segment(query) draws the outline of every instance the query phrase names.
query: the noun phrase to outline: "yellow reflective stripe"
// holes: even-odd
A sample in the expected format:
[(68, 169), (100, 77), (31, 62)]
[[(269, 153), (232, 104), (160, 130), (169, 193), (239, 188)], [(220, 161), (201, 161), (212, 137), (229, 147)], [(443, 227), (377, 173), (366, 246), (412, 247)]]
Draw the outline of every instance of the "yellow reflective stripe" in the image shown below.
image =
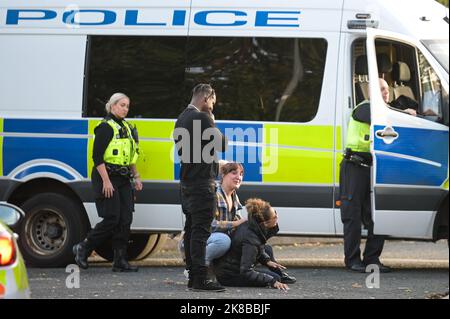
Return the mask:
[(341, 126), (337, 126), (336, 129), (336, 150), (343, 150), (342, 137), (342, 130)]
[(139, 139), (144, 138), (172, 139), (172, 135), (174, 128), (175, 124), (175, 120), (163, 121), (140, 121), (126, 120), (130, 123), (136, 125), (138, 131)]
[(6, 285), (6, 270), (0, 270), (0, 284), (4, 285), (5, 287)]
[[(3, 136), (0, 136), (0, 176), (3, 176)], [(3, 119), (0, 119), (0, 132), (4, 133), (3, 132)]]
[(87, 175), (88, 173), (88, 178), (91, 178), (91, 174), (94, 163), (92, 157), (93, 148), (93, 144), (94, 138), (93, 140), (95, 126), (96, 127), (102, 120), (102, 119), (98, 120), (89, 120), (88, 123), (88, 133), (90, 137), (89, 137), (87, 145), (88, 149), (87, 150), (87, 164), (88, 170)]
[(269, 144), (273, 144), (274, 137), (272, 135), (273, 129), (277, 129), (278, 141), (276, 144), (280, 145), (310, 148), (333, 150), (334, 142), (334, 126), (316, 126), (301, 124), (264, 124), (264, 132), (265, 139), (264, 143)]
[(18, 265), (12, 269), (14, 273), (15, 282), (19, 291), (22, 291), (28, 288), (28, 279), (25, 265), (24, 264), (22, 257), (20, 256), (18, 261)]
[(140, 141), (139, 146), (140, 154), (137, 163), (137, 169), (142, 179), (149, 180), (174, 180), (174, 166), (173, 161), (174, 143), (171, 141)]
[(443, 188), (443, 189), (448, 191), (449, 189), (449, 178), (447, 177), (446, 181), (442, 184), (441, 188)]
[[(174, 143), (172, 139), (172, 136), (175, 124), (175, 120), (148, 121), (131, 120), (127, 121), (135, 125), (137, 129), (139, 138), (139, 157), (137, 163), (137, 169), (143, 180), (156, 180), (171, 181), (175, 179), (174, 172)], [(160, 141), (149, 141), (145, 139), (163, 139)]]
[(328, 184), (333, 184), (333, 152), (324, 152), (282, 148), (270, 147), (266, 147), (263, 152), (263, 182), (286, 183)]
[(333, 164), (334, 130), (334, 126), (316, 126), (293, 124), (264, 124), (264, 139), (263, 144), (268, 145), (264, 147), (262, 157), (262, 166), (263, 182), (284, 183), (327, 184), (333, 184)]

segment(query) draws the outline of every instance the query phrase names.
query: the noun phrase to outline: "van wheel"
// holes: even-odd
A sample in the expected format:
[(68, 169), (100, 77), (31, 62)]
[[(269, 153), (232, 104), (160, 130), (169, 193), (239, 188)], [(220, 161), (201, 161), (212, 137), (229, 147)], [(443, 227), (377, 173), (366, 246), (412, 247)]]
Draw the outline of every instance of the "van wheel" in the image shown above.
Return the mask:
[[(128, 244), (127, 253), (129, 260), (134, 260), (142, 259), (142, 254), (149, 250), (150, 250), (149, 254), (157, 244), (159, 235), (157, 234), (131, 234)], [(103, 258), (109, 261), (113, 261), (113, 255), (112, 244), (111, 240), (107, 240), (101, 245), (95, 249), (96, 253)]]
[(155, 239), (153, 244), (151, 244), (150, 239), (146, 247), (136, 259), (137, 260), (142, 260), (153, 255), (159, 251), (164, 245), (168, 236), (168, 234), (159, 234)]
[(27, 200), (21, 206), (25, 213), (25, 218), (21, 221), (18, 241), (21, 252), (28, 265), (39, 267), (62, 267), (74, 262), (72, 250), (73, 245), (83, 240), (87, 232), (87, 227), (83, 220), (80, 206), (68, 197), (60, 194), (52, 193), (43, 193), (35, 196)]

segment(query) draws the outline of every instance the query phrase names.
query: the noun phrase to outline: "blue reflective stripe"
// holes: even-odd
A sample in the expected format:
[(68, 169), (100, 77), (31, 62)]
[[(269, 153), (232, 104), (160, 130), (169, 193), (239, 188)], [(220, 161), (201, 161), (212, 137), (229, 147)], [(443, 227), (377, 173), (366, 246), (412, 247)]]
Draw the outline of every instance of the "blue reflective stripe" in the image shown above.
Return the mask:
[[(374, 146), (376, 151), (380, 151), (415, 157), (415, 158), (439, 163), (440, 167), (435, 166), (410, 159), (378, 154), (377, 157), (377, 169), (376, 182), (382, 184), (398, 184), (417, 185), (440, 186), (447, 177), (448, 165), (448, 148), (449, 144), (448, 135), (448, 131), (442, 131), (410, 128), (394, 127), (395, 131), (400, 135), (393, 143), (389, 144), (384, 143), (382, 139), (375, 138)], [(375, 132), (384, 128), (383, 126), (374, 126)]]
[(217, 126), (223, 134), (225, 134), (229, 141), (228, 150), (224, 153), (219, 153), (222, 159), (241, 163), (244, 168), (244, 180), (250, 182), (262, 182), (262, 174), (261, 170), (262, 164), (261, 160), (262, 150), (262, 146), (234, 145), (229, 145), (233, 143), (262, 143), (263, 139), (263, 124), (257, 124), (231, 123), (226, 122), (224, 123), (218, 123)]
[(31, 133), (54, 134), (88, 134), (88, 120), (45, 120), (23, 119), (4, 119), (4, 132), (11, 133)]
[[(399, 138), (392, 144), (385, 144), (382, 139), (375, 138), (375, 149), (377, 150), (389, 152), (398, 153), (425, 159), (447, 165), (448, 155), (448, 147), (449, 143), (448, 138), (448, 131), (442, 131), (412, 128), (394, 127), (395, 131), (399, 134)], [(375, 126), (375, 132), (384, 128), (384, 126)]]
[(48, 138), (5, 137), (3, 141), (4, 166), (3, 167), (4, 175), (8, 175), (12, 171), (18, 166), (26, 162), (33, 160), (46, 159), (50, 159), (62, 162), (76, 170), (81, 175), (87, 178), (87, 139), (82, 139)]
[(442, 184), (446, 177), (447, 166), (440, 168), (435, 167), (428, 164), (413, 161), (400, 158), (383, 155), (377, 155), (377, 174), (376, 179), (378, 184), (399, 184), (412, 185), (435, 186), (439, 186)]
[[(217, 128), (227, 137), (229, 142), (228, 149), (225, 153), (218, 152), (219, 158), (229, 161), (235, 161), (240, 162), (243, 166), (245, 171), (244, 176), (244, 181), (253, 182), (262, 182), (262, 175), (261, 170), (262, 164), (261, 160), (262, 146), (248, 145), (246, 143), (262, 143), (263, 139), (263, 124), (249, 124), (239, 123), (221, 122), (216, 124)], [(175, 150), (174, 176), (176, 180), (179, 180), (180, 168), (179, 159)], [(241, 145), (231, 145), (234, 143), (238, 143)], [(240, 143), (245, 143), (244, 146)]]
[(22, 179), (27, 176), (36, 173), (53, 173), (61, 176), (67, 179), (68, 180), (74, 180), (75, 178), (70, 174), (64, 170), (61, 169), (57, 167), (45, 165), (38, 165), (40, 166), (36, 166), (28, 168), (13, 177), (17, 179)]

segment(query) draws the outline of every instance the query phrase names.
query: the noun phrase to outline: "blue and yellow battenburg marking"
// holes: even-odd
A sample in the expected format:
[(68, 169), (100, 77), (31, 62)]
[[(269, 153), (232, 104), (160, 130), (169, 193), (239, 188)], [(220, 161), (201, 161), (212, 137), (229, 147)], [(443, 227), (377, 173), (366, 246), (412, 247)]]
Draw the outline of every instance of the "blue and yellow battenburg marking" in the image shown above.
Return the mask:
[[(334, 130), (332, 126), (315, 126), (296, 124), (287, 124), (218, 122), (217, 126), (229, 139), (229, 149), (220, 155), (222, 159), (242, 162), (245, 168), (245, 181), (256, 182), (327, 184), (333, 184), (333, 154)], [(5, 119), (2, 123), (4, 132), (9, 135), (3, 137), (3, 175), (8, 175), (19, 166), (25, 163), (42, 159), (50, 159), (74, 169), (82, 178), (89, 179), (93, 165), (91, 156), (92, 152), (94, 130), (100, 119), (66, 120), (51, 120)], [(139, 134), (140, 155), (138, 165), (141, 176), (144, 180), (173, 181), (179, 180), (179, 166), (172, 137), (175, 120), (154, 120), (144, 121), (130, 119), (131, 123), (136, 124)], [(50, 173), (59, 175), (70, 181), (75, 180), (74, 176), (56, 165), (47, 165), (43, 163), (30, 166), (15, 174), (14, 178), (22, 179), (31, 174), (38, 173)]]
[[(289, 183), (330, 185), (339, 180), (339, 165), (342, 155), (333, 151), (342, 149), (341, 127), (311, 125), (298, 123), (254, 123), (219, 121), (217, 127), (229, 138), (229, 149), (220, 155), (222, 159), (242, 162), (245, 169), (245, 180), (249, 182), (274, 183)], [(19, 166), (27, 162), (48, 159), (61, 163), (77, 172), (81, 178), (89, 179), (93, 165), (92, 154), (94, 129), (101, 119), (59, 120), (0, 119), (0, 131), (6, 136), (0, 136), (0, 144), (2, 151), (2, 160), (0, 166), (3, 176), (8, 175)], [(427, 130), (427, 141), (421, 141), (414, 138), (418, 134), (425, 134), (418, 129), (398, 128), (403, 140), (396, 144), (396, 152), (440, 163), (439, 167), (396, 157), (378, 156), (377, 183), (386, 184), (401, 184), (441, 186), (448, 189), (448, 154), (435, 149), (439, 144), (444, 150), (448, 148), (448, 132)], [(136, 124), (140, 136), (138, 166), (142, 179), (149, 181), (178, 181), (180, 168), (172, 138), (175, 120), (136, 120), (130, 119), (131, 123)], [(57, 165), (48, 165), (43, 161), (15, 173), (14, 179), (22, 179), (31, 174), (38, 173), (50, 173), (59, 175), (69, 181), (76, 180), (75, 175)], [(385, 152), (390, 152), (390, 146), (376, 139), (376, 148)], [(428, 172), (425, 179), (419, 181), (413, 172), (424, 169)]]
[[(87, 169), (86, 154), (88, 141), (86, 137), (88, 122), (85, 120), (42, 120), (20, 119), (5, 119), (3, 122), (3, 132), (12, 136), (3, 136), (3, 176), (8, 175), (19, 166), (30, 161), (44, 159), (50, 159), (64, 164), (70, 167), (83, 177), (87, 177)], [(26, 168), (15, 175), (14, 178), (21, 179), (33, 173), (46, 172), (60, 175), (69, 180), (73, 180), (76, 178), (64, 170), (54, 166), (36, 164)], [(46, 134), (41, 136), (38, 134)]]

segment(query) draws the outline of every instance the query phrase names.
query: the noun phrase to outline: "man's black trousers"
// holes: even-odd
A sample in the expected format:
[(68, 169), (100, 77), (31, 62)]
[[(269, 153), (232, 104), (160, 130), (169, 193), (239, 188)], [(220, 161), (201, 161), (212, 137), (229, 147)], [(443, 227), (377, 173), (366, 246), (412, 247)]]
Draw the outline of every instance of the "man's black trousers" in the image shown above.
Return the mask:
[(216, 187), (213, 181), (193, 184), (181, 183), (181, 197), (182, 209), (186, 218), (184, 230), (184, 246), (186, 258), (186, 267), (190, 272), (190, 278), (207, 278), (207, 268), (205, 263), (206, 243), (210, 235), (212, 221), (214, 212), (216, 209)]

